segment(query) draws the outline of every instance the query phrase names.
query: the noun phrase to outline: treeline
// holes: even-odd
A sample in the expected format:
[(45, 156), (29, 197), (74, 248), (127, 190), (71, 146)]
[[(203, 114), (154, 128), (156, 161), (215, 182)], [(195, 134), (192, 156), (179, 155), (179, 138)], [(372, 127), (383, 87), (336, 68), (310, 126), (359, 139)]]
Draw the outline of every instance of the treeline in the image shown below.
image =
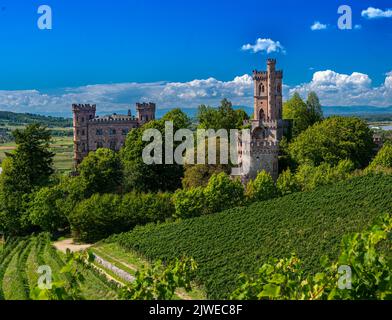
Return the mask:
[(56, 117), (39, 115), (27, 113), (17, 113), (5, 111), (0, 111), (0, 123), (5, 123), (9, 125), (16, 125), (27, 124), (38, 123), (50, 127), (59, 127), (68, 128), (72, 127), (72, 119), (70, 118)]

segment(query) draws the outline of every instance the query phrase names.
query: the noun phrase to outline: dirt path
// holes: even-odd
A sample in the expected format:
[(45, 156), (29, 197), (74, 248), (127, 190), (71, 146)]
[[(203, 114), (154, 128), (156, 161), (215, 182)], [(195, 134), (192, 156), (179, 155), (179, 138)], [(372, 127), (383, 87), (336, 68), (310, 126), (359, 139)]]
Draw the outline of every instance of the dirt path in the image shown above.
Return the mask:
[(65, 253), (66, 253), (67, 249), (68, 249), (72, 252), (77, 252), (85, 250), (91, 247), (93, 245), (85, 244), (81, 245), (73, 243), (73, 239), (66, 239), (61, 241), (55, 242), (53, 244), (56, 249)]

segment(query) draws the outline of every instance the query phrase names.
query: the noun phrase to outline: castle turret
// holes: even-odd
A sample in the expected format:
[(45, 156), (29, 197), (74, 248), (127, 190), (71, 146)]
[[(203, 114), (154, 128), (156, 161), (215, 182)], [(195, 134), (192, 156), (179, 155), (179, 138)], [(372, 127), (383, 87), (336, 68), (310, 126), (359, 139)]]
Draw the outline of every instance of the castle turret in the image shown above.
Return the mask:
[(88, 137), (88, 125), (89, 121), (95, 118), (96, 110), (96, 105), (84, 104), (73, 104), (72, 108), (73, 114), (74, 140), (74, 162), (76, 167), (89, 152)]
[(157, 104), (149, 102), (151, 103), (136, 103), (137, 118), (138, 118), (140, 125), (142, 125), (150, 121), (155, 120), (156, 106), (156, 105)]

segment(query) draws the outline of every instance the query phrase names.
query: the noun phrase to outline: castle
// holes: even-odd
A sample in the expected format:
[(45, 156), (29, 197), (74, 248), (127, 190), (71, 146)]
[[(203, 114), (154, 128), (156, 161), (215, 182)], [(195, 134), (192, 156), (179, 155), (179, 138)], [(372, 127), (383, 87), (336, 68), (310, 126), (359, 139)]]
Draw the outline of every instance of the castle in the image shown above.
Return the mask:
[(278, 160), (279, 158), (279, 143), (283, 136), (284, 132), (290, 128), (290, 122), (282, 120), (283, 101), (282, 92), (283, 71), (276, 70), (276, 60), (272, 59), (267, 59), (267, 71), (253, 71), (254, 89), (254, 112), (253, 119), (249, 122), (251, 129), (251, 137), (250, 141), (239, 140), (238, 146), (239, 160), (239, 164), (244, 168), (246, 161), (247, 170), (242, 170), (241, 177), (244, 182), (255, 179), (258, 173), (264, 170), (270, 174), (276, 180), (279, 174)]
[(75, 104), (72, 106), (73, 116), (74, 138), (74, 162), (75, 166), (81, 163), (83, 159), (87, 156), (89, 152), (94, 151), (100, 148), (108, 148), (118, 152), (124, 144), (130, 130), (137, 128), (150, 121), (155, 120), (156, 105), (153, 103), (136, 103), (137, 116), (132, 116), (130, 109), (127, 115), (119, 115), (115, 114), (102, 117), (96, 116), (96, 105), (82, 104)]
[[(256, 178), (258, 173), (265, 170), (276, 180), (279, 174), (279, 144), (285, 132), (290, 130), (291, 122), (282, 120), (283, 99), (282, 92), (283, 71), (276, 70), (276, 59), (267, 59), (267, 71), (253, 71), (254, 89), (254, 112), (253, 119), (249, 121), (251, 132), (250, 141), (238, 139), (238, 159), (241, 179), (244, 183)], [(90, 151), (95, 151), (100, 148), (107, 148), (118, 151), (124, 144), (129, 131), (155, 119), (156, 105), (152, 103), (136, 103), (137, 117), (132, 116), (130, 110), (127, 115), (114, 115), (102, 117), (96, 117), (96, 105), (73, 105), (74, 141), (74, 157), (76, 167)]]

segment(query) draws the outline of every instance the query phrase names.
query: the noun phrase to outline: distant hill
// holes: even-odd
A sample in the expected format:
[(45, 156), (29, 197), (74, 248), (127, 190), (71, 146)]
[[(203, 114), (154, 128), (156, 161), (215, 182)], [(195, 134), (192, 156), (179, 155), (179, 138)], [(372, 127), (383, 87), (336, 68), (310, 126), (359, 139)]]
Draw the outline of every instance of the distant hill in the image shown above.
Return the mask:
[(6, 111), (0, 111), (0, 123), (6, 123), (9, 125), (18, 125), (36, 123), (40, 123), (49, 127), (60, 127), (65, 128), (72, 127), (72, 119), (68, 118), (40, 115), (25, 113), (17, 113)]
[(294, 251), (298, 254), (306, 271), (318, 272), (320, 267), (320, 259), (324, 254), (333, 259), (337, 258), (339, 245), (344, 235), (354, 232), (361, 232), (372, 224), (380, 215), (392, 211), (392, 176), (381, 175), (359, 177), (333, 185), (323, 187), (311, 192), (302, 192), (269, 201), (257, 203), (248, 207), (236, 208), (218, 214), (157, 225), (139, 227), (114, 239), (125, 249), (138, 252), (150, 260), (162, 259), (169, 260), (183, 256), (193, 257), (199, 265), (197, 272), (197, 280), (205, 286), (209, 299), (225, 299), (236, 288), (238, 277), (242, 272), (253, 274), (269, 257), (288, 258)]

